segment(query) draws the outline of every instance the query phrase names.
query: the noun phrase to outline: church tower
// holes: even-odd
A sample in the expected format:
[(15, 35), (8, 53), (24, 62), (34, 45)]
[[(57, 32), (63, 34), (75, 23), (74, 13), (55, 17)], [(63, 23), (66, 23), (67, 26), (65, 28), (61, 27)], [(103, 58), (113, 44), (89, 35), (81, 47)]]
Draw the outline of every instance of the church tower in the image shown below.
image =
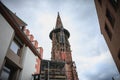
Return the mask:
[(52, 47), (51, 56), (51, 60), (56, 61), (64, 61), (65, 63), (65, 71), (67, 78), (67, 80), (78, 80), (78, 78), (76, 70), (75, 62), (72, 61), (72, 56), (70, 46), (69, 40), (68, 40), (70, 36), (70, 35), (69, 31), (64, 28), (59, 14), (58, 12), (57, 21), (56, 19), (56, 24), (55, 28), (51, 31), (49, 36), (52, 41)]

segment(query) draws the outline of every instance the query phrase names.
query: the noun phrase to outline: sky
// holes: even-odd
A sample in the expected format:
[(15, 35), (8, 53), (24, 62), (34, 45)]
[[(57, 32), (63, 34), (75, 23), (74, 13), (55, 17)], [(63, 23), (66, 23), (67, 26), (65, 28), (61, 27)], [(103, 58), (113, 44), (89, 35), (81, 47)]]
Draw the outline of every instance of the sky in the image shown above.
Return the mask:
[(50, 59), (51, 57), (51, 52), (52, 44), (50, 39), (49, 36), (50, 31), (55, 27), (57, 15), (58, 11), (60, 13), (61, 21), (62, 19), (63, 27), (65, 28), (70, 32), (70, 36), (69, 41), (71, 46), (72, 54), (73, 61), (75, 61), (77, 69), (79, 79), (82, 80), (112, 80), (112, 76), (113, 77), (117, 80), (119, 80), (118, 72), (114, 62), (107, 46), (102, 34), (101, 34), (99, 26), (98, 19), (94, 2), (94, 0), (1, 0), (6, 6), (26, 23), (28, 24), (27, 27), (33, 35), (34, 35), (36, 41), (37, 40), (39, 42), (39, 46), (43, 47), (44, 51), (43, 54), (43, 58), (46, 59)]

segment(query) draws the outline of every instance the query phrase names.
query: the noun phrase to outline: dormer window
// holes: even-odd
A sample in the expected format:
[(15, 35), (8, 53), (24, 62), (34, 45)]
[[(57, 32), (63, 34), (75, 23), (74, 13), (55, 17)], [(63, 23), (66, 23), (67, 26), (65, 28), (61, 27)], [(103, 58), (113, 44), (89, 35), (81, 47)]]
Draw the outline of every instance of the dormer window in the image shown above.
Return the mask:
[(20, 26), (19, 28), (23, 31), (25, 27), (26, 26)]

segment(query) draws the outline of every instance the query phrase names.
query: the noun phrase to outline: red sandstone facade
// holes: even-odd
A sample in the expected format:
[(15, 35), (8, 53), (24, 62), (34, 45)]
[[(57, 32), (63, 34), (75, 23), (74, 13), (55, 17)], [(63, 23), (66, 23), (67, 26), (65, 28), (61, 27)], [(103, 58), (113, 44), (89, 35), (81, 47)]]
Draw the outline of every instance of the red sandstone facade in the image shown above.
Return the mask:
[(52, 30), (50, 34), (50, 38), (52, 41), (52, 49), (51, 56), (51, 60), (56, 61), (64, 61), (65, 63), (65, 71), (67, 78), (67, 80), (79, 80), (78, 77), (76, 70), (75, 62), (72, 61), (72, 57), (71, 53), (70, 44), (68, 39), (70, 36), (69, 32), (67, 32), (69, 31), (65, 29), (62, 24), (61, 19), (59, 15), (59, 12), (58, 14), (56, 24), (56, 25), (55, 29)]

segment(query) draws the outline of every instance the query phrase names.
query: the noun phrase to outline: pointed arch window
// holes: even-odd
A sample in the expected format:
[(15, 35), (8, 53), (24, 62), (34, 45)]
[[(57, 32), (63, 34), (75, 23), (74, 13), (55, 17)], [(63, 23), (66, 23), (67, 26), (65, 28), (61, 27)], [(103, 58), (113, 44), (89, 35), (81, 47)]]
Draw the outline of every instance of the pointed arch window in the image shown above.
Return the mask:
[(60, 35), (60, 43), (65, 43), (65, 37), (63, 32), (61, 32)]

